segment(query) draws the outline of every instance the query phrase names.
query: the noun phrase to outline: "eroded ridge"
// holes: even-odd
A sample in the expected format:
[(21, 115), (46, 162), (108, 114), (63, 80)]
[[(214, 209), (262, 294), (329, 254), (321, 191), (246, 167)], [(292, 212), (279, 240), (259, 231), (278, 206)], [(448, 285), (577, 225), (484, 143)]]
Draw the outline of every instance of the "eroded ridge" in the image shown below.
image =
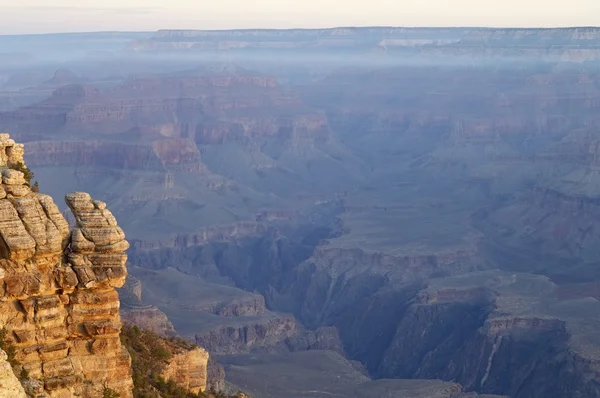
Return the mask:
[(70, 232), (68, 223), (50, 196), (33, 192), (21, 172), (10, 168), (16, 162), (23, 161), (21, 147), (5, 135), (0, 135), (0, 168), (2, 172), (2, 182), (0, 190), (0, 327), (6, 330), (16, 349), (15, 359), (19, 363), (14, 370), (21, 380), (28, 394), (38, 397), (59, 397), (102, 396), (104, 389), (109, 388), (119, 393), (121, 397), (132, 397), (132, 384), (129, 353), (122, 347), (119, 336), (121, 325), (117, 288), (123, 285), (127, 274), (126, 266), (128, 243), (123, 232), (103, 202), (93, 200), (88, 193), (70, 193), (65, 198), (76, 220), (76, 226)]

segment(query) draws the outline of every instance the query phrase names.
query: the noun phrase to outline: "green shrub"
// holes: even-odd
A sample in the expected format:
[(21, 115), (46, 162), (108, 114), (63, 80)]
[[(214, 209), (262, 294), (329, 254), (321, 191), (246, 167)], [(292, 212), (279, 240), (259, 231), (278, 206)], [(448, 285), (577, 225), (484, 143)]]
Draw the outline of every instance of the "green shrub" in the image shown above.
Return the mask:
[(151, 354), (154, 358), (156, 358), (160, 360), (167, 360), (171, 358), (172, 356), (170, 352), (161, 344), (156, 344), (158, 345), (155, 345), (150, 348)]
[(28, 185), (31, 185), (31, 180), (33, 179), (34, 175), (33, 171), (27, 167), (24, 163), (20, 162), (19, 163), (13, 164), (10, 168), (21, 172), (24, 174), (24, 178)]

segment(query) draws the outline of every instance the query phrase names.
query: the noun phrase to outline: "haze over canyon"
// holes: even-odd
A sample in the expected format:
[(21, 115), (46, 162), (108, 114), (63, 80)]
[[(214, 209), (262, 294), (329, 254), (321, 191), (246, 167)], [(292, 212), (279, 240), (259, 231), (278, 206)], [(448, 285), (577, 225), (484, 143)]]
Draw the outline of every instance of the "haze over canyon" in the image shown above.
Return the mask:
[[(139, 396), (136, 371), (142, 357), (130, 342), (146, 330), (167, 351), (157, 375), (194, 394), (217, 390), (257, 397), (434, 397), (589, 398), (600, 396), (600, 28), (401, 28), (373, 27), (282, 30), (164, 30), (151, 32), (0, 36), (0, 133), (0, 166), (2, 173), (0, 236), (0, 328), (6, 331), (18, 365), (0, 367), (0, 383), (13, 389), (5, 396), (84, 397), (112, 390), (124, 397)], [(15, 381), (25, 369), (27, 382)]]

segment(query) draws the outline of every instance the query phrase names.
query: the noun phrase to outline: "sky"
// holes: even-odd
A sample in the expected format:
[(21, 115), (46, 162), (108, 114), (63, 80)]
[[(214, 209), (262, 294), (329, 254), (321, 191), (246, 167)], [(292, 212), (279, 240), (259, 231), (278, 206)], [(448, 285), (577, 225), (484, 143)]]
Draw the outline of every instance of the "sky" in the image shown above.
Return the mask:
[(588, 26), (600, 26), (600, 0), (0, 0), (0, 34), (108, 31), (151, 31), (161, 29), (222, 29), (245, 28), (307, 28), (345, 26), (480, 26), (523, 27)]

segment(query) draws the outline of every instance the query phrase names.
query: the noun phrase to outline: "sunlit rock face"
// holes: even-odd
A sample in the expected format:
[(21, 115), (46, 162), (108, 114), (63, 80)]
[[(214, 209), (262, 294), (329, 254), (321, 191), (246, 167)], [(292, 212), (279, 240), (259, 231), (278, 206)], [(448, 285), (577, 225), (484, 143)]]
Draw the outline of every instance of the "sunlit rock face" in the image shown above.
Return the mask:
[(118, 294), (115, 288), (123, 286), (127, 273), (125, 266), (129, 245), (122, 230), (104, 203), (92, 199), (87, 193), (71, 193), (65, 197), (77, 223), (72, 230), (51, 197), (32, 191), (22, 172), (9, 168), (17, 163), (22, 163), (23, 147), (13, 141), (6, 135), (0, 135), (0, 167), (3, 167), (0, 196), (0, 327), (5, 328), (16, 349), (15, 359), (20, 363), (14, 373), (28, 375), (29, 381), (24, 383), (29, 395), (53, 397), (101, 396), (106, 386), (124, 397), (132, 397), (132, 384), (129, 353), (121, 346), (119, 335), (121, 328)]
[(0, 350), (0, 397), (11, 398), (24, 398), (26, 397), (24, 389), (15, 375), (10, 364), (7, 359), (8, 359), (7, 354), (2, 350)]

